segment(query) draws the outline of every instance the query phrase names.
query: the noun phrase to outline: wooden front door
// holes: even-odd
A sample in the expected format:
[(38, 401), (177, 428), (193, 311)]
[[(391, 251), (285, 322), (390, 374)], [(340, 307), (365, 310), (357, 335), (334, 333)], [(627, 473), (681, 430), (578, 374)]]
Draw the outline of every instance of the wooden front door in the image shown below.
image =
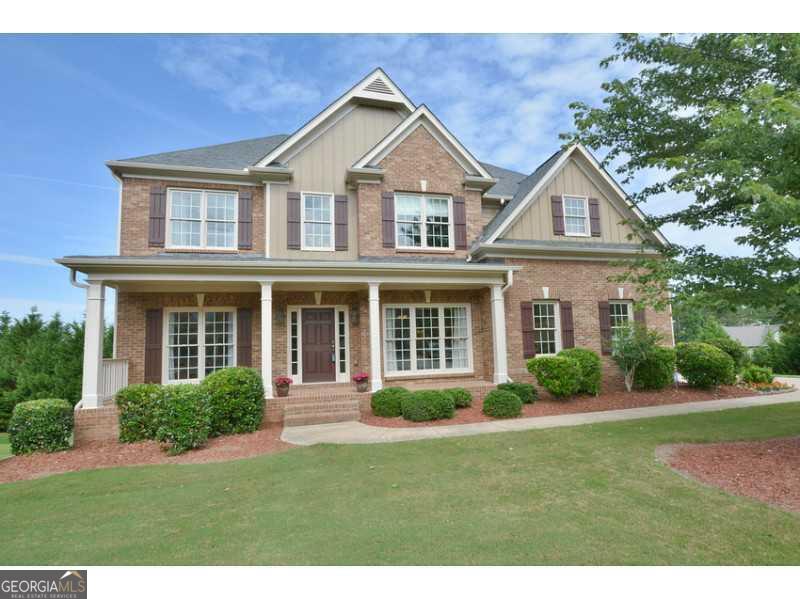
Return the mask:
[(335, 362), (335, 313), (333, 308), (308, 308), (302, 310), (302, 377), (303, 383), (323, 382), (336, 380)]

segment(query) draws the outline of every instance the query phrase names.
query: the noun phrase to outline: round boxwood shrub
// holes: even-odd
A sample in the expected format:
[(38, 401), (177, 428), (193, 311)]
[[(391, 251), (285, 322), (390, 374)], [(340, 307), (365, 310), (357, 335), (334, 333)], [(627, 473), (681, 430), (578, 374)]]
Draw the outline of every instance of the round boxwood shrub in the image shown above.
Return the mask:
[(511, 418), (519, 416), (522, 410), (522, 401), (516, 393), (507, 390), (495, 389), (487, 394), (483, 403), (483, 413), (488, 416), (495, 418)]
[(401, 401), (411, 393), (403, 387), (389, 387), (380, 390), (372, 394), (371, 401), (371, 407), (374, 415), (382, 417), (397, 417), (402, 415)]
[(535, 402), (538, 398), (538, 393), (536, 389), (532, 384), (524, 383), (515, 383), (504, 383), (497, 385), (497, 390), (509, 391), (517, 395), (524, 404), (530, 404)]
[(771, 368), (754, 365), (749, 365), (742, 370), (741, 374), (741, 378), (743, 382), (751, 384), (767, 384), (772, 383), (774, 379), (774, 375)]
[(472, 394), (467, 390), (463, 388), (451, 388), (444, 391), (444, 392), (450, 395), (454, 402), (455, 408), (465, 408), (471, 406), (473, 399)]
[(115, 398), (119, 416), (119, 441), (129, 443), (155, 438), (157, 426), (156, 417), (159, 403), (164, 395), (163, 387), (156, 384), (139, 384), (126, 387), (119, 391)]
[(554, 356), (544, 356), (531, 359), (527, 363), (528, 370), (536, 377), (538, 383), (557, 398), (564, 398), (575, 394), (580, 390), (581, 369), (577, 360), (571, 358)]
[(70, 448), (70, 439), (73, 431), (74, 417), (73, 407), (66, 401), (59, 399), (41, 399), (18, 403), (14, 408), (8, 427), (10, 440), (11, 451), (16, 455), (25, 454), (41, 450), (52, 452)]
[(407, 420), (418, 422), (440, 419), (452, 418), (455, 412), (455, 406), (453, 398), (448, 394), (443, 391), (435, 390), (428, 390), (426, 391), (417, 391), (409, 394), (401, 400), (402, 415)]
[(252, 368), (235, 367), (222, 369), (209, 374), (203, 381), (202, 385), (208, 393), (211, 424), (210, 436), (251, 432), (258, 430), (263, 417), (264, 405), (264, 388), (260, 374)]
[(580, 367), (580, 379), (579, 392), (594, 395), (598, 395), (600, 391), (602, 376), (602, 367), (600, 358), (598, 354), (591, 350), (583, 348), (569, 348), (558, 353), (558, 357), (564, 357), (573, 359), (577, 361)]
[(634, 388), (641, 390), (658, 390), (666, 388), (673, 383), (676, 361), (676, 353), (673, 348), (660, 346), (656, 346), (651, 351), (649, 356), (641, 363), (636, 368), (634, 375)]
[(734, 361), (727, 353), (712, 345), (700, 342), (686, 342), (678, 344), (676, 351), (676, 363), (678, 372), (686, 379), (690, 386), (705, 388), (715, 387), (724, 384), (732, 384), (735, 379), (735, 368)]
[(157, 413), (157, 427), (155, 437), (160, 442), (169, 444), (169, 453), (173, 455), (204, 445), (209, 436), (211, 423), (208, 392), (202, 385), (188, 384), (165, 385), (163, 400), (159, 402)]
[(749, 357), (746, 349), (742, 343), (728, 336), (719, 336), (704, 340), (709, 344), (714, 346), (722, 350), (732, 358), (737, 369), (741, 367), (748, 361)]

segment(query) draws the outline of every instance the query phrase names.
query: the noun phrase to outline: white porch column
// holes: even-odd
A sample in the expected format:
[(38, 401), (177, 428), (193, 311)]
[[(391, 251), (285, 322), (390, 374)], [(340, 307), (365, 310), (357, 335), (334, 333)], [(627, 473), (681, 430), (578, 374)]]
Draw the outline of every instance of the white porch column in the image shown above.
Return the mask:
[(371, 391), (374, 392), (382, 389), (381, 370), (380, 314), (379, 283), (369, 283), (369, 323), (370, 345), (370, 369)]
[(102, 282), (91, 282), (86, 289), (87, 294), (82, 389), (82, 408), (99, 408), (102, 403), (102, 369), (104, 326), (104, 287)]
[(265, 393), (265, 398), (270, 400), (273, 396), (272, 389), (272, 282), (261, 282), (261, 370)]
[(498, 284), (491, 287), (491, 307), (493, 339), (494, 372), (493, 381), (496, 384), (508, 382), (507, 355), (507, 341), (505, 321), (504, 298), (502, 290), (502, 286)]

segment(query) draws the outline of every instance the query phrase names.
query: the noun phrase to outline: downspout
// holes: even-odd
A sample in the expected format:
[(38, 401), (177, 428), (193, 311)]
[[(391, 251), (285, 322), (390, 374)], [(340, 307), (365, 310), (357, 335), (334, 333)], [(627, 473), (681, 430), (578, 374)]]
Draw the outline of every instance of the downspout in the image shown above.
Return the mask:
[(509, 269), (507, 272), (506, 279), (506, 283), (502, 289), (501, 290), (502, 293), (505, 293), (513, 284), (513, 270)]
[[(89, 286), (88, 284), (78, 281), (76, 277), (76, 271), (74, 268), (70, 268), (70, 284), (75, 287), (86, 290)], [(74, 410), (78, 410), (82, 407), (83, 399), (81, 398), (74, 407)]]
[[(121, 255), (121, 228), (123, 197), (123, 179), (112, 170), (111, 171), (111, 175), (117, 182), (119, 186), (118, 197), (118, 215), (117, 238), (117, 255)], [(113, 359), (117, 357), (117, 333), (116, 329), (117, 325), (118, 307), (118, 294), (115, 288), (114, 299), (114, 329), (112, 353)]]

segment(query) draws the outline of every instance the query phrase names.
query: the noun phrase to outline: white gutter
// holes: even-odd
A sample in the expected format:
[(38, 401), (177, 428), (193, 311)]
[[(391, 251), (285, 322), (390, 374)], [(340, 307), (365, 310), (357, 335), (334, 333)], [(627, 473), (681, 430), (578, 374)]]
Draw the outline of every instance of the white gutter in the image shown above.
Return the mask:
[(83, 289), (87, 289), (89, 286), (88, 284), (78, 281), (76, 277), (77, 272), (74, 268), (70, 267), (70, 283), (75, 287)]
[(510, 268), (507, 272), (506, 279), (506, 284), (501, 290), (502, 293), (505, 293), (513, 284), (513, 274), (514, 270)]
[(118, 212), (117, 235), (117, 254), (121, 254), (121, 227), (123, 183), (122, 178), (117, 175), (111, 169), (111, 175), (119, 185), (118, 196)]

